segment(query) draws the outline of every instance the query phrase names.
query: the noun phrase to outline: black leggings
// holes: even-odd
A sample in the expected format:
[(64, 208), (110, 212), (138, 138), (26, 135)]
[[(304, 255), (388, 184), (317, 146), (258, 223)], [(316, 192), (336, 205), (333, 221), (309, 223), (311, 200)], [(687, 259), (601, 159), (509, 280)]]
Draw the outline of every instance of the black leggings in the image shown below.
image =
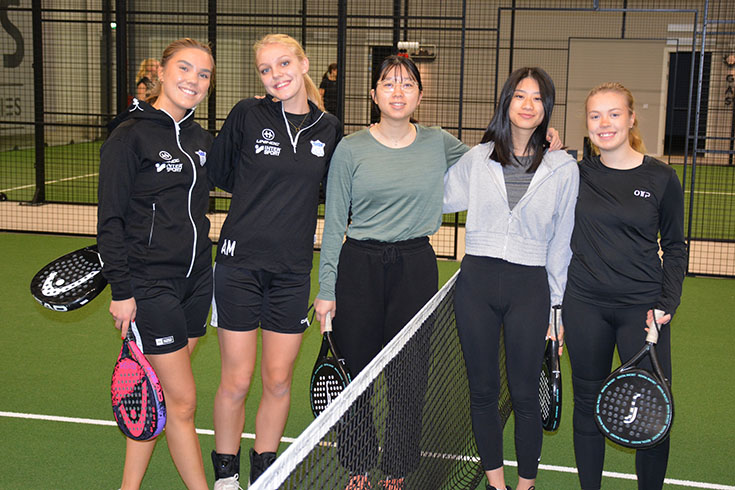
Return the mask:
[[(574, 394), (574, 410), (573, 421), (575, 454), (582, 490), (600, 490), (604, 460), (605, 442), (594, 421), (594, 405), (602, 384), (611, 371), (613, 354), (616, 344), (621, 360), (629, 360), (643, 347), (646, 335), (645, 328), (646, 313), (654, 305), (643, 305), (627, 307), (606, 307), (590, 304), (566, 294), (563, 305), (563, 325), (571, 363)], [(651, 449), (636, 450), (636, 471), (638, 478), (638, 488), (642, 490), (656, 490), (662, 488), (667, 466), (669, 450), (669, 437)], [(657, 345), (657, 352), (662, 369), (666, 377), (671, 380), (670, 328), (667, 324), (661, 330)], [(650, 360), (646, 359), (640, 366), (651, 370)]]
[(497, 409), (500, 389), (499, 368), (499, 343), (501, 324), (504, 330), (508, 382), (515, 419), (515, 443), (519, 477), (534, 479), (537, 473), (543, 435), (539, 399), (539, 377), (545, 346), (545, 337), (548, 327), (550, 308), (550, 295), (546, 270), (542, 267), (518, 265), (494, 258), (465, 255), (457, 282), (455, 296), (455, 305), (457, 325), (468, 374), (473, 430), (484, 470), (489, 471), (503, 466), (503, 426)]
[[(407, 323), (438, 290), (438, 272), (435, 254), (427, 237), (392, 243), (347, 239), (341, 250), (336, 287), (336, 303), (337, 311), (333, 324), (334, 339), (354, 378)], [(384, 473), (397, 477), (406, 475), (417, 468), (420, 457), (419, 446), (421, 434), (421, 409), (426, 386), (426, 369), (416, 369), (417, 377), (406, 377), (399, 366), (392, 363), (386, 373), (387, 397), (389, 405), (382, 446), (384, 450), (380, 466)], [(374, 467), (378, 458), (378, 436), (372, 420), (372, 389), (368, 389), (358, 400), (352, 412), (339, 431), (338, 454), (342, 465), (354, 473), (363, 473)], [(416, 346), (418, 354), (410, 362), (428, 364), (429, 358), (428, 346)]]

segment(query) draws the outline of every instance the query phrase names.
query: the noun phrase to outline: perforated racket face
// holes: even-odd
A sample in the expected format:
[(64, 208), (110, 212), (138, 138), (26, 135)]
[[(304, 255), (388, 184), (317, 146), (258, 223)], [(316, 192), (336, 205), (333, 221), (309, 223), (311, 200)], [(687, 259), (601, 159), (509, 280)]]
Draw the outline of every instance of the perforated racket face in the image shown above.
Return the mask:
[(121, 355), (113, 371), (111, 387), (111, 397), (113, 413), (119, 427), (126, 436), (138, 440), (147, 440), (157, 436), (165, 427), (166, 412), (163, 394), (155, 374), (149, 365), (143, 366), (136, 357), (143, 355), (132, 342), (125, 342)]
[(559, 426), (561, 415), (561, 393), (560, 386), (555, 384), (555, 375), (551, 370), (548, 363), (544, 362), (541, 370), (539, 382), (539, 396), (543, 428), (548, 431), (555, 431)]
[(595, 419), (601, 431), (612, 440), (626, 447), (649, 447), (655, 445), (665, 438), (669, 431), (673, 420), (673, 404), (670, 395), (652, 375), (644, 370), (637, 369), (614, 376), (605, 383), (598, 397), (595, 409)]
[(550, 387), (551, 381), (551, 377), (548, 369), (545, 363), (544, 364), (541, 371), (539, 385), (539, 397), (541, 409), (541, 413), (544, 426), (546, 426), (551, 415), (551, 391)]
[(337, 368), (335, 359), (331, 358), (324, 360), (316, 365), (312, 373), (310, 397), (312, 411), (315, 417), (325, 410), (330, 403), (345, 389), (350, 380), (343, 375), (341, 371)]
[(33, 296), (44, 307), (57, 311), (71, 311), (85, 305), (100, 293), (106, 285), (106, 281), (101, 274), (102, 266), (95, 246), (81, 249), (63, 256), (44, 267), (32, 279), (30, 288)]

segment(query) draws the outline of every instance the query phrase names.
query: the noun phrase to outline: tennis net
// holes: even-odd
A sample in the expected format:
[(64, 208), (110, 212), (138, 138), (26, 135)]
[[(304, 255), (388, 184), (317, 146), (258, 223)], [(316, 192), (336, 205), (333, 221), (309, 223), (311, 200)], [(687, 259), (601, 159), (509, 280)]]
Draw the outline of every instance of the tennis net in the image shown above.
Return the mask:
[[(405, 489), (476, 489), (484, 475), (477, 453), (471, 426), (469, 392), (465, 365), (456, 329), (453, 304), (456, 273), (444, 286), (401, 331), (253, 485), (250, 490), (281, 489), (345, 489), (353, 476), (367, 479), (375, 490), (387, 478), (404, 478)], [(505, 358), (501, 340), (501, 394), (498, 407), (504, 423), (510, 415), (511, 403), (505, 379)]]

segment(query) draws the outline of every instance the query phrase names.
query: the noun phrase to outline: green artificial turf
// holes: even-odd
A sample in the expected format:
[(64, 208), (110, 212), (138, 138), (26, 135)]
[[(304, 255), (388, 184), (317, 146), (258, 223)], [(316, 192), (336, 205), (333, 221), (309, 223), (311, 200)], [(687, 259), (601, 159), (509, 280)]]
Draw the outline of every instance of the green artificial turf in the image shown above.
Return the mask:
[[(0, 233), (0, 250), (4, 259), (3, 272), (7, 280), (0, 298), (0, 374), (0, 411), (112, 421), (109, 394), (110, 376), (121, 342), (108, 314), (109, 290), (80, 310), (64, 313), (45, 310), (29, 294), (30, 279), (39, 268), (58, 256), (91, 243), (92, 239), (5, 233)], [(730, 375), (735, 354), (730, 338), (735, 301), (735, 280), (704, 278), (686, 278), (683, 301), (673, 323), (674, 391), (676, 410), (668, 478), (735, 486), (731, 460), (735, 454), (731, 446), (735, 431), (731, 423), (735, 402)], [(3, 468), (0, 480), (1, 489), (117, 489), (121, 481), (125, 441), (116, 427), (40, 420), (29, 420), (0, 416), (0, 460)], [(212, 430), (212, 405), (219, 378), (219, 359), (216, 331), (212, 328), (199, 344), (192, 360), (198, 391), (197, 428)], [(295, 437), (312, 421), (307, 394), (309, 377), (320, 342), (318, 328), (308, 328), (296, 365), (292, 391), (292, 409), (284, 436)], [(563, 421), (558, 432), (545, 437), (541, 464), (574, 468), (572, 440), (572, 394), (568, 360), (565, 355), (562, 366), (564, 379)], [(164, 435), (159, 442), (144, 482), (145, 489), (173, 489), (184, 488), (167, 451)], [(539, 489), (578, 489), (576, 474), (555, 470), (540, 470), (538, 482)], [(633, 454), (609, 443), (605, 470), (630, 474), (634, 472)], [(260, 383), (256, 376), (246, 406), (245, 432), (253, 433), (254, 415), (260, 394)], [(213, 478), (209, 456), (214, 440), (212, 435), (202, 434), (200, 440), (208, 478)], [(636, 482), (606, 477), (603, 482), (604, 489), (636, 489)], [(505, 459), (514, 460), (512, 418), (505, 430)], [(455, 262), (439, 261), (441, 282), (445, 282), (460, 265)], [(508, 483), (515, 486), (515, 468), (508, 467)], [(244, 455), (253, 442), (244, 438), (242, 445)], [(247, 458), (243, 456), (242, 472), (248, 474)], [(315, 273), (312, 280), (312, 296), (316, 293)], [(667, 489), (687, 487), (667, 485)]]

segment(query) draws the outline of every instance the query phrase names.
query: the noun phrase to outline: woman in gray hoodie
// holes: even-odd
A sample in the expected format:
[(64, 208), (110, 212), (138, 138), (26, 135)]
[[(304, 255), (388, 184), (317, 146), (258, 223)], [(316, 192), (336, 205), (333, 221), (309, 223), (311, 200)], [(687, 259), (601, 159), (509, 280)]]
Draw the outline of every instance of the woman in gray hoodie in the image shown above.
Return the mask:
[(545, 137), (554, 104), (555, 90), (551, 78), (541, 68), (521, 68), (512, 73), (502, 89), (497, 109), (480, 144), (471, 149), (446, 173), (445, 180), (444, 213), (467, 210), (466, 252), (456, 286), (455, 303), (457, 324), (468, 374), (474, 435), (490, 489), (506, 489), (503, 470), (502, 425), (498, 411), (498, 400), (500, 388), (498, 356), (501, 325), (504, 330), (508, 382), (515, 415), (515, 440), (519, 479), (517, 490), (534, 489), (542, 443), (542, 427), (538, 397), (538, 382), (552, 306), (561, 304), (571, 255), (570, 244), (579, 179), (577, 162), (564, 151), (548, 151)]

